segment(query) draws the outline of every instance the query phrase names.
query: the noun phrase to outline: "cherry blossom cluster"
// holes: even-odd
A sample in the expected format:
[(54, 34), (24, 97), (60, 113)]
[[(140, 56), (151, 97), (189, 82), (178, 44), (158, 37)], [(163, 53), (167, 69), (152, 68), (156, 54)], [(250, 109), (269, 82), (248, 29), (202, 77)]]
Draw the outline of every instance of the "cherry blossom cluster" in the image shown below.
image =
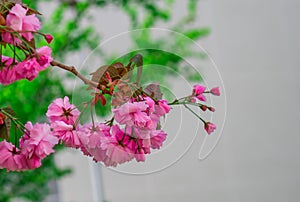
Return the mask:
[(5, 140), (0, 143), (0, 168), (5, 168), (9, 171), (22, 171), (30, 169), (34, 169), (41, 166), (42, 160), (49, 155), (54, 152), (53, 148), (58, 142), (58, 138), (54, 136), (50, 129), (49, 124), (43, 123), (44, 124), (37, 123), (33, 125), (31, 122), (26, 122), (24, 130), (24, 135), (19, 139), (20, 146), (19, 148), (9, 142)]
[(114, 166), (135, 159), (138, 161), (145, 161), (145, 154), (150, 154), (152, 149), (158, 149), (162, 146), (163, 142), (166, 138), (166, 134), (163, 130), (157, 129), (160, 117), (168, 113), (171, 109), (167, 104), (166, 100), (160, 100), (156, 103), (149, 97), (142, 98), (143, 100), (137, 101), (133, 99), (117, 108), (113, 109), (114, 119), (116, 121), (115, 125), (112, 120), (106, 123), (89, 123), (81, 125), (78, 119), (80, 115), (79, 111), (75, 106), (70, 104), (68, 97), (63, 98), (58, 98), (51, 103), (46, 114), (53, 130), (53, 135), (57, 137), (65, 146), (80, 149), (85, 155), (90, 156), (97, 162), (101, 161), (107, 166)]
[[(79, 78), (94, 91), (92, 100), (85, 103), (83, 108), (95, 106), (98, 101), (103, 105), (108, 104), (104, 96), (111, 96), (112, 118), (104, 123), (99, 123), (94, 121), (93, 113), (91, 113), (91, 122), (82, 119), (82, 113), (67, 97), (55, 99), (48, 107), (46, 114), (49, 123), (37, 123), (33, 124), (29, 121), (25, 125), (18, 120), (17, 116), (9, 106), (0, 109), (0, 165), (0, 169), (6, 168), (7, 171), (21, 171), (34, 169), (40, 167), (43, 159), (55, 152), (54, 147), (58, 144), (64, 144), (65, 146), (81, 150), (85, 156), (89, 156), (96, 162), (101, 162), (107, 166), (115, 166), (135, 159), (138, 163), (146, 160), (146, 155), (150, 154), (154, 149), (160, 149), (168, 136), (162, 128), (160, 121), (169, 113), (173, 106), (178, 105), (183, 106), (196, 116), (203, 123), (203, 127), (209, 135), (216, 130), (216, 125), (203, 119), (192, 107), (197, 107), (204, 111), (214, 112), (215, 108), (205, 104), (207, 94), (220, 96), (219, 86), (208, 90), (204, 85), (195, 84), (190, 95), (170, 101), (163, 99), (159, 84), (153, 83), (142, 89), (139, 79), (141, 74), (142, 55), (135, 55), (126, 66), (119, 62), (111, 65), (100, 67), (96, 72), (92, 73), (92, 78), (88, 79), (82, 75), (72, 66), (68, 66), (53, 60), (50, 47), (46, 46), (35, 48), (34, 35), (43, 35), (48, 44), (54, 39), (51, 35), (38, 32), (41, 27), (41, 23), (36, 16), (37, 12), (21, 4), (5, 1), (0, 4), (5, 11), (0, 14), (0, 29), (1, 33), (0, 50), (0, 83), (6, 86), (22, 78), (31, 81), (38, 76), (39, 72), (45, 70), (49, 65), (56, 66), (72, 73)], [(139, 68), (136, 82), (130, 83), (130, 73), (134, 68), (133, 62)], [(3, 54), (3, 48), (11, 50), (13, 56), (9, 57)], [(12, 124), (14, 128), (14, 139), (10, 133)]]
[[(81, 150), (83, 154), (92, 157), (95, 162), (102, 162), (107, 166), (116, 166), (134, 159), (138, 162), (146, 160), (146, 154), (150, 154), (152, 149), (160, 149), (166, 139), (167, 134), (161, 129), (160, 122), (161, 118), (170, 112), (172, 105), (184, 105), (190, 109), (187, 105), (191, 104), (198, 106), (204, 111), (208, 109), (213, 112), (215, 109), (200, 103), (206, 100), (205, 94), (209, 93), (213, 95), (219, 96), (220, 92), (218, 87), (213, 88), (209, 91), (205, 91), (206, 87), (196, 84), (193, 88), (192, 94), (183, 98), (177, 99), (170, 103), (166, 100), (160, 99), (155, 99), (146, 95), (141, 95), (132, 98), (112, 109), (113, 119), (104, 123), (86, 123), (81, 126), (80, 119), (81, 112), (75, 105), (71, 104), (68, 97), (55, 99), (49, 106), (46, 115), (51, 125), (46, 123), (33, 125), (29, 121), (24, 127), (24, 134), (19, 141), (19, 148), (5, 140), (0, 143), (0, 168), (5, 168), (11, 171), (19, 171), (36, 168), (41, 166), (41, 160), (54, 152), (53, 147), (59, 143), (63, 143), (66, 147), (70, 147)], [(201, 117), (197, 117), (204, 123), (204, 128), (210, 135), (217, 127), (212, 123), (204, 121)], [(0, 125), (3, 124), (6, 117), (5, 113), (0, 113)]]
[[(52, 50), (50, 47), (46, 46), (36, 49), (34, 42), (34, 34), (38, 34), (43, 35), (49, 44), (53, 38), (50, 34), (44, 34), (37, 32), (41, 27), (41, 23), (35, 14), (31, 14), (29, 9), (19, 4), (16, 4), (9, 9), (5, 5), (1, 6), (8, 9), (5, 15), (0, 14), (0, 27), (2, 42), (1, 40), (0, 75), (0, 84), (7, 85), (19, 80), (26, 79), (30, 81), (37, 77), (38, 73), (44, 70), (49, 66), (51, 61), (53, 60), (51, 56)], [(2, 55), (3, 48), (12, 50), (13, 57)], [(21, 50), (21, 54), (16, 52), (16, 50)], [(7, 5), (8, 7), (11, 3)]]

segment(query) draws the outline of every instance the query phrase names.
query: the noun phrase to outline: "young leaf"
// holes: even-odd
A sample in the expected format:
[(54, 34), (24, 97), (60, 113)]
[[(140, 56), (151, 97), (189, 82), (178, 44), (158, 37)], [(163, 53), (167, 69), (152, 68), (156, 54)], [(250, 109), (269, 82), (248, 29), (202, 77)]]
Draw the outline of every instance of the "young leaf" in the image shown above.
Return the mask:
[(144, 90), (144, 92), (145, 92), (150, 95), (152, 96), (152, 98), (160, 100), (161, 98), (162, 100), (162, 95), (163, 95), (161, 91), (159, 83), (151, 83), (153, 84), (149, 84)]
[(137, 54), (133, 56), (130, 60), (130, 65), (133, 61), (135, 63), (138, 68), (137, 73), (136, 83), (140, 83), (141, 76), (142, 76), (143, 60), (143, 56), (139, 54)]

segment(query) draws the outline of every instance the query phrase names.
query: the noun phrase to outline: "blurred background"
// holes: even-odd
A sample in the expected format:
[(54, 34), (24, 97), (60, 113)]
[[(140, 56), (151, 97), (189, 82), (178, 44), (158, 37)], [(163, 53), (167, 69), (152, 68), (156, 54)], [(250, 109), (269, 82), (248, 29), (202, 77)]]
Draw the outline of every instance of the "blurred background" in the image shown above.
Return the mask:
[[(162, 70), (153, 71), (149, 68), (145, 70), (148, 80), (154, 77), (172, 88), (171, 92), (182, 93), (190, 90), (181, 78), (185, 78), (189, 84), (201, 81), (213, 85), (221, 85), (219, 77), (209, 74), (212, 62), (202, 50), (195, 49), (194, 45), (175, 34), (166, 35), (153, 33), (146, 30), (137, 34), (123, 34), (127, 31), (144, 28), (162, 28), (174, 30), (196, 41), (207, 51), (217, 65), (225, 86), (227, 103), (216, 103), (222, 113), (227, 109), (226, 123), (223, 132), (221, 127), (224, 112), (214, 118), (221, 123), (218, 133), (222, 132), (222, 136), (214, 151), (204, 160), (198, 160), (200, 147), (203, 142), (205, 134), (201, 127), (195, 135), (198, 121), (190, 115), (176, 110), (172, 116), (178, 119), (167, 119), (165, 129), (169, 135), (166, 149), (149, 159), (141, 168), (149, 172), (153, 167), (168, 164), (168, 157), (179, 156), (169, 167), (150, 174), (133, 175), (131, 171), (138, 172), (138, 165), (133, 163), (115, 170), (94, 163), (76, 150), (58, 148), (59, 152), (44, 161), (42, 168), (22, 173), (0, 171), (0, 201), (95, 202), (106, 200), (110, 202), (170, 201), (174, 202), (189, 201), (230, 202), (249, 201), (299, 201), (300, 196), (298, 188), (300, 184), (299, 121), (299, 108), (300, 95), (299, 91), (300, 61), (296, 54), (300, 51), (299, 40), (300, 28), (298, 23), (300, 2), (295, 0), (238, 1), (234, 0), (221, 1), (211, 0), (162, 0), (158, 1), (128, 0), (65, 1), (22, 1), (43, 13), (43, 32), (53, 34), (55, 38), (51, 46), (57, 59), (81, 68), (82, 73), (89, 73), (86, 67), (95, 65), (84, 60), (98, 56), (99, 64), (108, 64), (122, 56), (126, 60), (120, 53), (125, 53), (131, 57), (139, 47), (152, 47), (143, 51), (146, 65), (159, 65), (167, 67), (168, 71)], [(55, 98), (65, 95), (73, 96), (73, 101), (78, 103), (81, 86), (73, 83), (74, 77), (57, 69), (50, 68), (32, 82), (20, 81), (6, 87), (0, 86), (0, 97), (1, 105), (9, 105), (13, 107), (23, 122), (28, 120), (42, 122), (49, 103)], [(98, 107), (96, 112), (100, 119), (107, 116), (109, 108)], [(186, 63), (187, 58), (195, 64), (199, 64), (200, 74)], [(173, 126), (180, 122), (183, 128), (178, 129)], [(109, 38), (124, 33), (113, 40)], [(98, 45), (108, 40), (108, 45)], [(183, 151), (179, 154), (173, 154), (177, 151)]]

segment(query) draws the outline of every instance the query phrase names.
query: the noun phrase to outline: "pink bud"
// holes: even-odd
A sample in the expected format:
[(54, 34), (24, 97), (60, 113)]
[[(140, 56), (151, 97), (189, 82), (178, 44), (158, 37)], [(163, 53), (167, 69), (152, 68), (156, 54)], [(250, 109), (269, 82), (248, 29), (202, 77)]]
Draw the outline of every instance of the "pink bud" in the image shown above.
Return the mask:
[(0, 112), (0, 125), (4, 124), (5, 116), (5, 115)]
[(48, 44), (50, 44), (52, 42), (53, 38), (53, 36), (49, 34), (45, 34), (44, 37)]
[(200, 106), (201, 110), (206, 111), (207, 110), (207, 106), (206, 105), (202, 105)]
[(215, 87), (211, 89), (210, 92), (212, 94), (216, 96), (220, 96), (220, 92), (219, 87)]
[(214, 107), (210, 107), (208, 108), (211, 112), (215, 112), (215, 108)]
[(193, 103), (197, 103), (195, 102), (197, 101), (195, 97), (191, 97), (189, 101)]
[(210, 133), (214, 132), (215, 128), (216, 130), (216, 125), (212, 123), (208, 122), (206, 122), (204, 126), (204, 127), (208, 134), (212, 134)]

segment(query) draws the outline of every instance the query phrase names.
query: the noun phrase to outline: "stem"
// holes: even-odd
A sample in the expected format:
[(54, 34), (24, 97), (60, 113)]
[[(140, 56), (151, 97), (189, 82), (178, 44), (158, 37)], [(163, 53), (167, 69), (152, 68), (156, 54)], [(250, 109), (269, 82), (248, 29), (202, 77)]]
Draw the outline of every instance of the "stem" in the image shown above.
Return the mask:
[(2, 109), (0, 109), (0, 111), (10, 119), (12, 120), (10, 121), (13, 121), (15, 125), (20, 126), (23, 130), (27, 130), (23, 124), (10, 114), (4, 110)]
[(185, 104), (183, 104), (185, 108), (186, 108), (191, 112), (204, 123), (205, 123), (207, 122), (203, 119), (197, 114), (189, 107)]
[(187, 99), (193, 97), (190, 95), (188, 96), (187, 96), (180, 98), (176, 99), (172, 102), (167, 105), (171, 105), (182, 104), (178, 102), (181, 100), (189, 100)]
[(61, 63), (53, 60), (50, 64), (53, 66), (55, 66), (70, 72), (72, 73), (80, 79), (86, 84), (94, 88), (97, 88), (98, 84), (97, 83), (86, 78), (81, 74), (78, 72), (74, 66), (68, 66)]
[(112, 126), (114, 121), (114, 117), (113, 116), (110, 120), (105, 122), (106, 126), (107, 124), (111, 127)]
[(95, 127), (94, 117), (93, 114), (92, 105), (90, 105), (91, 118), (93, 127), (92, 130), (95, 131), (96, 130)]

